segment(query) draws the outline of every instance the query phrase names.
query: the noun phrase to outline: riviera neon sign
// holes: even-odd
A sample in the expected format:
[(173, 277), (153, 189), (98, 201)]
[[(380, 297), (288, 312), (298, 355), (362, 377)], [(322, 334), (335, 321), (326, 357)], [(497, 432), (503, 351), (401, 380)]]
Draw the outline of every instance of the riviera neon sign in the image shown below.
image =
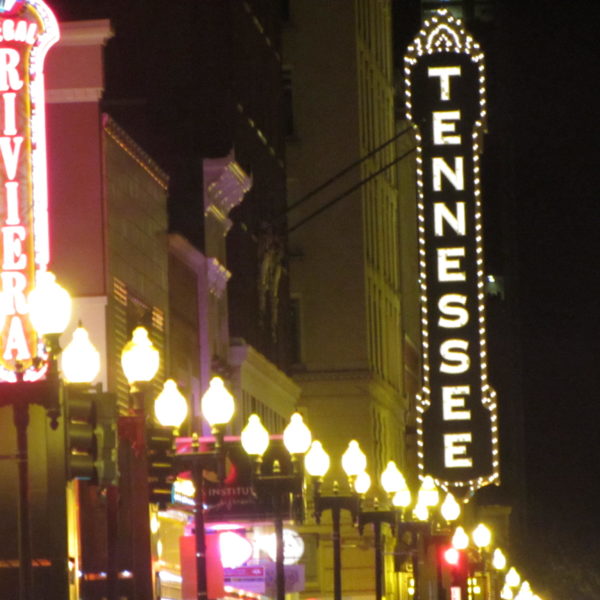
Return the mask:
[(405, 56), (406, 116), (414, 125), (417, 144), (418, 219), (423, 359), (423, 386), (418, 401), (417, 420), (419, 471), (434, 477), (440, 486), (474, 490), (499, 479), (496, 395), (487, 381), (487, 362), (479, 158), (486, 114), (484, 60), (479, 45), (446, 10), (440, 10), (426, 22)]
[(0, 0), (0, 253), (1, 311), (2, 323), (0, 339), (0, 380), (14, 381), (15, 362), (21, 363), (27, 368), (26, 379), (32, 380), (40, 376), (32, 360), (38, 355), (36, 334), (29, 322), (26, 298), (35, 285), (36, 275), (47, 270), (49, 259), (48, 213), (45, 126), (44, 62), (48, 49), (60, 38), (56, 18), (42, 0)]

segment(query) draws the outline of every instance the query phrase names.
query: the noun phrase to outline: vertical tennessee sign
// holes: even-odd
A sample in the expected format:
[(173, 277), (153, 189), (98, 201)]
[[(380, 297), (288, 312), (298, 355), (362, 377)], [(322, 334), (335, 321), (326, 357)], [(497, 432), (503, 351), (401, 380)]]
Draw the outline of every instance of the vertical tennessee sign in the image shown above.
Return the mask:
[(56, 18), (42, 0), (0, 0), (0, 281), (1, 285), (0, 306), (1, 333), (0, 340), (0, 380), (15, 381), (15, 362), (21, 362), (26, 369), (25, 380), (33, 380), (41, 376), (32, 360), (37, 354), (37, 337), (29, 322), (26, 296), (35, 285), (36, 273), (46, 271), (49, 259), (48, 211), (45, 130), (44, 61), (47, 51), (60, 38)]
[(424, 25), (405, 55), (406, 116), (414, 124), (417, 146), (418, 224), (423, 356), (423, 386), (418, 401), (418, 452), (420, 473), (432, 475), (442, 487), (473, 490), (499, 480), (496, 398), (487, 381), (487, 363), (479, 159), (485, 119), (485, 79), (483, 55), (477, 43), (446, 10), (439, 10)]

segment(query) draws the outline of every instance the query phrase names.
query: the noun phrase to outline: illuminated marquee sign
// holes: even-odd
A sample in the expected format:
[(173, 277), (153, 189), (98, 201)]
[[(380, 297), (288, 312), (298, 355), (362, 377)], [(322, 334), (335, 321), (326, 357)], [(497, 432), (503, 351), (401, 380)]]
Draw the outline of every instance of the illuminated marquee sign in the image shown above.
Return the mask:
[(26, 367), (25, 379), (33, 380), (40, 376), (31, 360), (37, 355), (37, 337), (28, 319), (26, 297), (35, 284), (36, 274), (46, 271), (49, 259), (48, 214), (45, 131), (44, 61), (47, 51), (60, 38), (56, 18), (42, 0), (0, 0), (0, 161), (0, 212), (1, 226), (0, 247), (1, 315), (0, 380), (15, 381), (15, 361), (22, 363)]
[(484, 60), (479, 45), (446, 10), (439, 10), (425, 24), (409, 48), (405, 57), (406, 107), (408, 119), (414, 124), (417, 143), (419, 267), (422, 312), (423, 386), (418, 401), (418, 454), (420, 474), (431, 474), (443, 488), (464, 488), (472, 490), (499, 480), (496, 398), (487, 381), (487, 365), (479, 157), (486, 113)]

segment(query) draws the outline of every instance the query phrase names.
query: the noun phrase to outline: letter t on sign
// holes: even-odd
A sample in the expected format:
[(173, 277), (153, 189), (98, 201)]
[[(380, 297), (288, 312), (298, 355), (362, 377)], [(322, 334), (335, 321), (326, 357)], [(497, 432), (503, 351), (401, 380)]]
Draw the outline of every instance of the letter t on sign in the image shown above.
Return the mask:
[(455, 76), (461, 76), (461, 66), (448, 66), (446, 67), (428, 67), (428, 77), (439, 77), (440, 81), (440, 100), (445, 101), (449, 101), (451, 96), (450, 89), (450, 77)]

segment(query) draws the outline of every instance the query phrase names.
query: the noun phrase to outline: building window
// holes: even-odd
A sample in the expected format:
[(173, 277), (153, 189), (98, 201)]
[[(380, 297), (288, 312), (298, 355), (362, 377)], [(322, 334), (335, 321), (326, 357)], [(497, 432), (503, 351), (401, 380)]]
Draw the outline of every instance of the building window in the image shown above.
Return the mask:
[(280, 11), (281, 21), (286, 24), (290, 22), (291, 16), (290, 0), (280, 0), (279, 3), (280, 7)]
[(295, 134), (295, 128), (293, 106), (292, 75), (292, 71), (290, 67), (283, 67), (282, 72), (282, 83), (283, 105), (283, 117), (284, 121), (283, 126), (286, 137), (293, 137)]

